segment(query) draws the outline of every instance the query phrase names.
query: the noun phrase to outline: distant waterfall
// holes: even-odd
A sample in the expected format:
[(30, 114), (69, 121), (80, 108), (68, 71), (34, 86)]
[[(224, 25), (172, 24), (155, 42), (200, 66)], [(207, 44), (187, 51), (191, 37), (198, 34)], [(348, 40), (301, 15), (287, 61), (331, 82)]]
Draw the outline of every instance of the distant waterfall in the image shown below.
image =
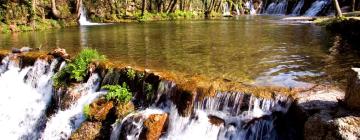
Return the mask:
[(276, 3), (277, 2), (273, 2), (270, 4), (269, 5), (266, 9), (265, 13), (268, 14), (281, 15), (285, 15), (286, 13), (287, 5), (288, 1), (286, 0), (281, 0), (283, 1)]
[(83, 8), (83, 4), (81, 4), (80, 9), (80, 16), (79, 21), (78, 21), (81, 26), (92, 25), (99, 25), (99, 23), (95, 23), (88, 21), (87, 17), (86, 16), (86, 11), (84, 6)]
[(230, 10), (230, 8), (228, 2), (225, 2), (223, 5), (223, 16), (230, 16), (231, 15)]
[(298, 1), (296, 5), (293, 9), (291, 15), (298, 16), (296, 15), (300, 15), (301, 10), (304, 4), (304, 0), (299, 0), (301, 1)]
[(310, 8), (305, 12), (304, 16), (317, 16), (329, 3), (330, 5), (330, 1), (326, 0), (318, 0), (314, 2), (313, 2)]
[(237, 5), (235, 5), (236, 13), (238, 15), (240, 15), (241, 14), (239, 10), (239, 6)]
[(249, 2), (248, 0), (245, 4), (245, 6), (248, 10), (249, 8), (250, 15), (256, 15), (257, 14), (253, 4), (253, 1), (251, 0)]
[(6, 139), (38, 139), (42, 128), (46, 121), (45, 110), (51, 99), (52, 94), (52, 82), (51, 78), (54, 73), (55, 66), (59, 63), (56, 59), (53, 59), (50, 65), (46, 60), (37, 59), (33, 66), (27, 67), (22, 69), (19, 67), (18, 60), (11, 60), (12, 54), (3, 59), (0, 65), (0, 91), (1, 89), (0, 98), (0, 132), (2, 137)]

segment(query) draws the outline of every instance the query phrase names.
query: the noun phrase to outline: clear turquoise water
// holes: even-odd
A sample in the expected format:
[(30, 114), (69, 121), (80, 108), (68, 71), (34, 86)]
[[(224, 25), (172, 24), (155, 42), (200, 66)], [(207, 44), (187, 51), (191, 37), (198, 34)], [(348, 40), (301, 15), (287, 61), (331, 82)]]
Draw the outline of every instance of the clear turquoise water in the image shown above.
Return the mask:
[(328, 34), (324, 28), (310, 24), (292, 23), (280, 20), (279, 17), (249, 16), (242, 17), (212, 20), (182, 21), (166, 21), (143, 23), (129, 23), (109, 25), (78, 27), (57, 30), (7, 34), (0, 34), (0, 48), (7, 49), (26, 46), (33, 47), (40, 47), (44, 50), (49, 50), (56, 47), (66, 48), (68, 52), (73, 54), (85, 47), (95, 48), (114, 62), (123, 63), (152, 69), (184, 73), (190, 75), (200, 74), (212, 78), (221, 78), (234, 81), (262, 85), (271, 85), (291, 87), (302, 87), (314, 84), (340, 84), (346, 79), (344, 72), (354, 65), (358, 65), (359, 59), (354, 54), (342, 55), (330, 55), (329, 49), (334, 43), (334, 37)]

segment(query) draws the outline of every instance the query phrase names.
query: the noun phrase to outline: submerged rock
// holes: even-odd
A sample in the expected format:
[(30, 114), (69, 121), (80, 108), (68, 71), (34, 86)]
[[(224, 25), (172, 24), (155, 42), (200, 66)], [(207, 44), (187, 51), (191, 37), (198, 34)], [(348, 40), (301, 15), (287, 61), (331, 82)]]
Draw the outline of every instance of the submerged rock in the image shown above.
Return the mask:
[(28, 47), (27, 47), (23, 47), (19, 49), (18, 48), (14, 48), (12, 49), (12, 53), (20, 53), (33, 51), (38, 50), (40, 50), (40, 48), (34, 48), (36, 49)]
[(359, 72), (360, 74), (360, 68), (352, 68), (352, 70), (349, 78), (348, 79), (348, 83), (345, 96), (345, 102), (347, 106), (348, 107), (352, 109), (359, 109), (360, 111), (360, 77)]
[(48, 53), (48, 55), (53, 55), (55, 57), (59, 57), (65, 59), (69, 59), (70, 57), (68, 53), (67, 53), (65, 49), (61, 48), (57, 48)]
[(70, 139), (73, 140), (93, 140), (99, 137), (101, 128), (102, 126), (101, 122), (84, 122), (71, 136)]

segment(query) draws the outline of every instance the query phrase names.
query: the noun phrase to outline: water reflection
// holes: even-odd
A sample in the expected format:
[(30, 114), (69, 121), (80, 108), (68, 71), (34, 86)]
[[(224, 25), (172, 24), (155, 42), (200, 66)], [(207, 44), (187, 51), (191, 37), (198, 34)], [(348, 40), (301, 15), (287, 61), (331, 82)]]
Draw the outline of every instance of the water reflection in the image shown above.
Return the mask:
[(271, 17), (259, 16), (248, 17), (247, 16), (217, 20), (193, 21), (178, 21), (152, 22), (144, 24), (138, 23), (132, 23), (102, 26), (92, 26), (60, 30), (22, 33), (15, 36), (8, 34), (2, 35), (0, 39), (2, 48), (19, 47), (26, 45), (33, 47), (42, 45), (44, 50), (56, 47), (64, 47), (71, 53), (76, 53), (83, 47), (95, 48), (106, 55), (114, 62), (124, 63), (154, 69), (191, 74), (199, 74), (214, 78), (222, 78), (237, 82), (242, 82), (266, 85), (291, 86), (310, 86), (315, 83), (328, 83), (334, 79), (327, 77), (338, 77), (334, 80), (341, 81), (345, 77), (333, 76), (334, 71), (340, 71), (352, 65), (359, 58), (354, 55), (345, 57), (348, 59), (341, 59), (345, 56), (338, 56), (329, 61), (329, 48), (333, 39), (326, 32), (323, 28), (309, 24), (287, 24)]

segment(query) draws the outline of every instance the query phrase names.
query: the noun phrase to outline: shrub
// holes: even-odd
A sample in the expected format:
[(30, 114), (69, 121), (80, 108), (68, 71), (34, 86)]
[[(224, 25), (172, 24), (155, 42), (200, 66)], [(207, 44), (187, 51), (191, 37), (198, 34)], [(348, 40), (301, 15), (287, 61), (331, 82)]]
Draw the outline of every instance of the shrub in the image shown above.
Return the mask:
[(105, 58), (104, 56), (99, 54), (96, 50), (90, 49), (84, 49), (67, 65), (60, 71), (56, 74), (55, 74), (53, 78), (54, 84), (55, 87), (66, 86), (68, 80), (75, 80), (76, 82), (80, 82), (84, 80), (84, 78), (87, 74), (87, 70), (88, 66), (92, 61), (99, 60), (104, 60)]
[(134, 80), (136, 75), (136, 74), (135, 70), (131, 69), (128, 69), (127, 72), (127, 76), (130, 80)]
[(108, 85), (102, 86), (102, 88), (108, 90), (107, 94), (105, 96), (106, 99), (109, 100), (114, 100), (119, 103), (125, 103), (130, 101), (132, 97), (132, 95), (130, 91), (129, 91), (127, 86), (124, 82), (122, 86), (118, 85)]

